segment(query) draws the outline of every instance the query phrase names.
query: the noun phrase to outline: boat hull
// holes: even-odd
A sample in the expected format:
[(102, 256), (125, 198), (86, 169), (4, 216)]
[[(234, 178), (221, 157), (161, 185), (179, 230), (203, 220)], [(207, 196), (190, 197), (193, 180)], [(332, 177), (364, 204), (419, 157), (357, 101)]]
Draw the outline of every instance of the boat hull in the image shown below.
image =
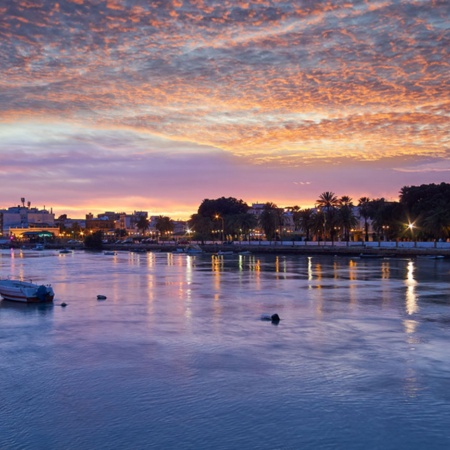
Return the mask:
[(49, 303), (53, 301), (54, 297), (54, 292), (52, 287), (50, 286), (39, 285), (31, 283), (19, 281), (7, 280), (0, 280), (0, 295), (5, 300), (24, 303)]

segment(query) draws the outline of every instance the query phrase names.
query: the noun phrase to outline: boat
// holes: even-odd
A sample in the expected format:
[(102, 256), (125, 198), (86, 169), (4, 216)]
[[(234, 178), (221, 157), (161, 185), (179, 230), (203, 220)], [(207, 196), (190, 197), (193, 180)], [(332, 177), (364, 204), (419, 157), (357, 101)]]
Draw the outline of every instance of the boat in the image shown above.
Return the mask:
[(381, 259), (385, 257), (384, 255), (376, 254), (366, 254), (362, 253), (358, 256), (360, 256), (360, 258), (375, 259)]
[(72, 253), (72, 251), (66, 248), (61, 250), (58, 252), (61, 254), (67, 254)]
[(42, 244), (36, 244), (34, 248), (32, 249), (39, 251), (45, 250), (44, 249), (44, 245)]
[(224, 251), (220, 250), (217, 252), (217, 256), (229, 256), (234, 255), (234, 252), (232, 251)]
[(28, 303), (39, 303), (52, 302), (54, 297), (54, 292), (51, 285), (41, 285), (25, 281), (8, 279), (0, 280), (0, 295), (6, 300)]
[(117, 254), (115, 251), (106, 251), (105, 250), (104, 255), (113, 255), (113, 256)]
[(187, 254), (199, 254), (203, 253), (203, 251), (199, 245), (195, 244), (190, 244), (190, 245), (186, 247), (185, 252)]

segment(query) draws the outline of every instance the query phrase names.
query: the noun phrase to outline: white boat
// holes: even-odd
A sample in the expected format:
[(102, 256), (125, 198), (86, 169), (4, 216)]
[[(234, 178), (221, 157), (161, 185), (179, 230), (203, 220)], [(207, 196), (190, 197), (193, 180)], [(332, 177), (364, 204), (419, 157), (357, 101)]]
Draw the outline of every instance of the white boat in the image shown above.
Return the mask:
[(220, 256), (229, 256), (234, 255), (234, 252), (232, 251), (223, 251), (221, 250), (217, 252), (217, 255)]
[(36, 303), (53, 302), (54, 294), (53, 288), (49, 285), (40, 285), (30, 282), (21, 281), (19, 280), (4, 279), (0, 281), (0, 295), (6, 300), (28, 303)]

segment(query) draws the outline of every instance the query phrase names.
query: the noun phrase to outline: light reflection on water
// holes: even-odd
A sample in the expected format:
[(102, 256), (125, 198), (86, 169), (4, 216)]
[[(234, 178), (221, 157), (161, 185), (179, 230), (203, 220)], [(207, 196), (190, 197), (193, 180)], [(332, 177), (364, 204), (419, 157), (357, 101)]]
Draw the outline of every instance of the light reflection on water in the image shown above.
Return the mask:
[[(446, 260), (364, 260), (357, 258), (246, 255), (226, 256), (120, 252), (114, 255), (77, 252), (63, 255), (50, 251), (38, 252), (0, 251), (1, 276), (32, 278), (35, 282), (52, 282), (56, 292), (55, 305), (22, 305), (0, 302), (0, 448), (36, 449), (125, 448), (190, 448), (194, 449), (277, 448), (377, 448), (390, 449), (449, 448), (450, 438), (447, 429), (450, 417), (449, 294), (450, 263)], [(277, 312), (283, 320), (277, 325), (260, 320), (261, 315)], [(107, 295), (107, 301), (96, 301), (97, 294)]]

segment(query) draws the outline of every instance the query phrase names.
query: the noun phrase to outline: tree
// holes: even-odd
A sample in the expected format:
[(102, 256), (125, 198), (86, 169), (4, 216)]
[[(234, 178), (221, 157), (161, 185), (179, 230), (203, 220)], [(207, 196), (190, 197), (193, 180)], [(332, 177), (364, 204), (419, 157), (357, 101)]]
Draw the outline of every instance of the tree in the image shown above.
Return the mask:
[(170, 217), (159, 215), (156, 220), (155, 227), (162, 237), (163, 236), (173, 232), (174, 228), (174, 224), (173, 220), (170, 219)]
[(308, 242), (310, 239), (310, 234), (311, 232), (314, 228), (315, 220), (315, 216), (316, 214), (313, 209), (309, 208), (299, 211), (298, 227), (305, 233), (305, 237)]
[(216, 224), (216, 231), (221, 230), (222, 237), (230, 234), (234, 234), (232, 229), (233, 223), (232, 216), (248, 213), (249, 207), (243, 200), (239, 200), (233, 197), (222, 197), (217, 199), (204, 199), (198, 209), (198, 214), (204, 217), (210, 218), (212, 225)]
[(137, 222), (136, 223), (136, 228), (140, 231), (142, 235), (145, 235), (146, 231), (148, 230), (149, 226), (150, 223), (148, 218), (143, 215), (139, 215), (139, 218)]
[(420, 237), (425, 238), (443, 238), (449, 235), (450, 223), (450, 216), (445, 212), (450, 210), (450, 183), (441, 183), (439, 184), (431, 184), (416, 186), (405, 186), (400, 191), (400, 202), (404, 207), (408, 221), (413, 222), (418, 231)]
[(406, 230), (405, 226), (406, 220), (403, 206), (398, 202), (388, 202), (383, 198), (370, 201), (370, 216), (372, 220), (372, 225), (374, 230), (378, 236), (379, 241), (381, 236), (382, 236), (390, 240), (398, 238), (402, 236)]
[(436, 240), (440, 239), (445, 240), (450, 236), (450, 209), (443, 206), (440, 206), (430, 214), (423, 220), (423, 225), (426, 231)]
[(203, 244), (205, 240), (211, 238), (212, 222), (211, 218), (203, 216), (200, 214), (192, 214), (189, 223), (189, 227), (194, 231), (193, 240), (201, 240), (202, 244)]
[(279, 219), (279, 214), (277, 210), (279, 209), (274, 203), (268, 202), (264, 205), (263, 211), (261, 214), (259, 219), (261, 228), (263, 229), (267, 240), (271, 240), (276, 236), (276, 232), (280, 224)]
[(369, 230), (368, 220), (370, 216), (370, 202), (371, 200), (367, 197), (362, 197), (358, 200), (359, 214), (364, 220), (364, 226), (365, 240), (367, 243), (369, 239), (368, 228)]
[(82, 230), (81, 227), (78, 222), (73, 222), (71, 228), (71, 233), (74, 238), (79, 238), (80, 234)]
[(102, 231), (100, 230), (86, 236), (84, 240), (84, 244), (87, 249), (96, 250), (100, 250), (103, 248), (102, 235)]
[(350, 234), (350, 230), (355, 227), (358, 222), (354, 214), (354, 206), (351, 198), (347, 196), (343, 196), (339, 201), (340, 205), (338, 216), (338, 220), (339, 224), (342, 228), (342, 235), (348, 246)]
[(339, 201), (337, 197), (334, 193), (335, 192), (327, 191), (322, 193), (316, 201), (318, 207), (324, 210), (324, 235), (325, 240), (328, 233), (333, 241), (334, 238), (334, 230), (336, 219), (335, 214), (335, 210), (339, 204)]
[(246, 239), (250, 241), (250, 233), (252, 229), (256, 228), (258, 223), (257, 219), (254, 214), (248, 213), (241, 213), (243, 214), (238, 214), (231, 217), (231, 222), (230, 226), (233, 230), (232, 234), (239, 235), (243, 234)]
[(224, 198), (226, 197), (222, 197), (217, 199), (205, 199), (201, 204), (198, 209), (198, 214), (201, 214), (203, 216), (212, 218), (217, 215), (224, 217), (226, 216), (247, 213), (249, 206), (242, 200), (238, 200), (232, 197)]

